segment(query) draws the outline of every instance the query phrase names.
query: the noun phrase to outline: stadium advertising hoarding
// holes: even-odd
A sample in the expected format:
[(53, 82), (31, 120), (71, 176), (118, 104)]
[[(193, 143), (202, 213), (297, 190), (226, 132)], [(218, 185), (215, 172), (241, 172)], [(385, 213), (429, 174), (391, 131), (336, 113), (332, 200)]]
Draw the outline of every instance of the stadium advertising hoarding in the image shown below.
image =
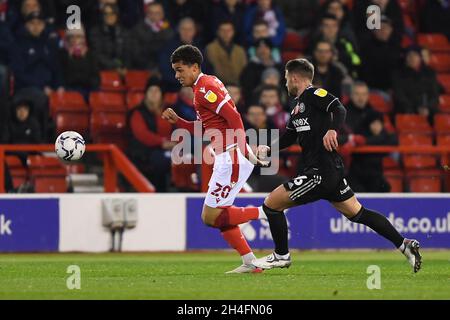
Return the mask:
[[(353, 223), (341, 215), (326, 201), (320, 201), (315, 203), (289, 209), (287, 213), (290, 243), (291, 248), (308, 249), (383, 248), (388, 249), (392, 248), (392, 244), (363, 225)], [(386, 214), (388, 218), (404, 236), (417, 239), (421, 242), (422, 247), (435, 248), (450, 248), (450, 197), (433, 197), (421, 196), (412, 198), (402, 196), (388, 197), (360, 197), (360, 202), (365, 206)], [(229, 248), (216, 229), (205, 227), (202, 222), (200, 216), (204, 199), (195, 197), (188, 197), (186, 201), (187, 211), (187, 249), (206, 249)], [(274, 248), (268, 223), (264, 221), (251, 221), (253, 222), (241, 225), (242, 231), (252, 248)], [(256, 197), (245, 197), (236, 199), (235, 206), (258, 206), (262, 204), (264, 198)]]
[(57, 251), (59, 242), (59, 200), (55, 198), (39, 199), (0, 199), (0, 252), (20, 252), (43, 251)]

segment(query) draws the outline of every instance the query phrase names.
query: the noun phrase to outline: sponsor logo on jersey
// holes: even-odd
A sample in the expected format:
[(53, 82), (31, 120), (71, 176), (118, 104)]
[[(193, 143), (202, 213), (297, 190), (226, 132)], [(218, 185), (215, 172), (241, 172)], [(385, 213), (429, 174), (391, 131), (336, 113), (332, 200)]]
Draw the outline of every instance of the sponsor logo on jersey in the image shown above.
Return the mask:
[(294, 125), (297, 132), (305, 131), (309, 131), (311, 128), (308, 122), (308, 118), (300, 118), (292, 121), (292, 122)]
[(302, 103), (304, 102), (300, 103), (299, 108), (299, 112), (302, 113), (305, 111), (306, 107), (304, 103)]
[(320, 88), (318, 90), (317, 88), (314, 92), (314, 94), (320, 97), (325, 97), (327, 94), (328, 93), (327, 90)]
[(199, 90), (199, 92), (204, 93), (206, 93), (205, 87), (201, 87)]
[(205, 99), (211, 103), (213, 103), (217, 101), (217, 95), (213, 92), (210, 90), (204, 95)]

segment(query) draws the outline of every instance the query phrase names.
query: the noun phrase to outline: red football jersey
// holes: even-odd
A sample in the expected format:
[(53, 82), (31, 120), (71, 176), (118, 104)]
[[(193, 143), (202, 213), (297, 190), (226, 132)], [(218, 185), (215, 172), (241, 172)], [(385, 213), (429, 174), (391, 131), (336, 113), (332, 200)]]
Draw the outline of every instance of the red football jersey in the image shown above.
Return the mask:
[[(219, 114), (221, 109), (225, 104), (230, 105), (237, 110), (236, 107), (224, 85), (217, 77), (201, 73), (197, 79), (193, 86), (194, 97), (193, 100), (198, 120), (201, 121), (206, 134), (211, 137), (212, 147), (217, 150), (226, 150), (226, 147), (235, 143), (235, 141), (226, 138), (226, 130), (231, 129), (224, 117)], [(216, 134), (211, 131), (213, 129), (218, 130), (222, 137), (222, 145), (218, 145), (219, 141), (217, 139)]]

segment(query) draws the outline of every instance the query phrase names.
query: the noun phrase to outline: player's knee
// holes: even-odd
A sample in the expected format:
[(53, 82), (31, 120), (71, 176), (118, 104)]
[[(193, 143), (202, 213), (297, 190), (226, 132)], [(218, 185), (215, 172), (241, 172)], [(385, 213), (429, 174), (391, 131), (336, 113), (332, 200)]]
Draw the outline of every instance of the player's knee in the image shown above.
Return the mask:
[(218, 213), (214, 212), (203, 211), (201, 217), (203, 222), (206, 226), (215, 227), (221, 227), (223, 223), (220, 220), (221, 214), (223, 210), (222, 211)]

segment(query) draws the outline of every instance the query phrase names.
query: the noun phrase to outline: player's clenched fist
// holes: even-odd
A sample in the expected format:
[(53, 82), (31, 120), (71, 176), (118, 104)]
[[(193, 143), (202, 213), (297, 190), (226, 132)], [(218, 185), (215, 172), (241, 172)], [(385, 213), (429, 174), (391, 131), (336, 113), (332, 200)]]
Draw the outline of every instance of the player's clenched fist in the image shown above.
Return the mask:
[(326, 150), (331, 152), (334, 150), (332, 149), (337, 149), (338, 145), (337, 136), (337, 132), (334, 130), (328, 130), (323, 139), (324, 146)]
[(169, 123), (174, 124), (178, 121), (178, 116), (175, 111), (171, 108), (167, 108), (167, 109), (163, 111), (162, 116), (162, 118), (168, 121)]

